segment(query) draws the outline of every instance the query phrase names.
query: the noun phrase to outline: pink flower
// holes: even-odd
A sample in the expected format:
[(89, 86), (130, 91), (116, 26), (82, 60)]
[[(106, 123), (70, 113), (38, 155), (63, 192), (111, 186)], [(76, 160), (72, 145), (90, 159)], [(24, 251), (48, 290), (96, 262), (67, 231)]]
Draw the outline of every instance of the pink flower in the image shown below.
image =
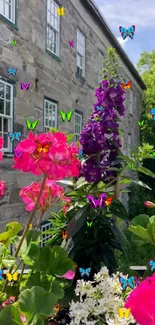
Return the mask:
[[(4, 142), (3, 138), (1, 136), (0, 138), (0, 149), (2, 149)], [(3, 158), (4, 153), (0, 151), (0, 160), (4, 159)]]
[(6, 185), (4, 181), (0, 181), (0, 198), (4, 196), (6, 188)]
[(55, 275), (59, 278), (64, 278), (70, 280), (72, 280), (75, 276), (75, 271), (71, 270), (67, 271), (64, 275), (61, 276)]
[(154, 203), (150, 201), (146, 201), (145, 203), (144, 201), (144, 206), (146, 206), (148, 208), (154, 208), (155, 207), (155, 203)]
[(155, 272), (152, 277), (148, 277), (140, 283), (140, 285), (133, 290), (128, 297), (126, 302), (124, 306), (126, 308), (130, 308), (133, 316), (139, 325), (155, 325)]
[[(51, 207), (56, 204), (60, 201), (68, 201), (68, 197), (67, 199), (64, 194), (64, 189), (60, 186), (59, 186), (52, 181), (47, 179), (45, 187), (40, 199), (39, 203), (38, 208), (39, 211), (43, 212), (47, 211), (49, 207)], [(19, 197), (20, 195), (23, 201), (23, 202), (27, 204), (26, 209), (26, 211), (31, 211), (33, 210), (38, 197), (38, 195), (40, 191), (42, 183), (40, 183), (34, 182), (20, 190)]]
[(28, 321), (27, 320), (26, 317), (22, 314), (20, 314), (21, 319), (24, 324)]
[(23, 152), (22, 157), (19, 158), (15, 157), (14, 158), (15, 163), (13, 167), (16, 169), (22, 170), (24, 172), (31, 172), (36, 175), (40, 175), (46, 172), (49, 179), (58, 180), (62, 179), (65, 177), (78, 177), (80, 172), (79, 169), (81, 162), (75, 157), (78, 153), (78, 148), (76, 144), (69, 145), (67, 142), (67, 138), (64, 134), (59, 132), (53, 133), (52, 132), (34, 135), (32, 132), (30, 132), (27, 139), (22, 141), (17, 145), (16, 149)]

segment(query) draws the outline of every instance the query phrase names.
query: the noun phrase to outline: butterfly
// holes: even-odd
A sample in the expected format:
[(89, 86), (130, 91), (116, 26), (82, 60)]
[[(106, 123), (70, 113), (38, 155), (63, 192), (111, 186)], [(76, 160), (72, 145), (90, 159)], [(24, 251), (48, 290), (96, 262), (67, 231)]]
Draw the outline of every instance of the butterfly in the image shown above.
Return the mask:
[(111, 204), (114, 198), (114, 196), (109, 196), (111, 197), (106, 198), (105, 202), (106, 206), (112, 205)]
[(20, 82), (21, 88), (21, 90), (29, 90), (30, 85), (31, 83), (30, 82), (26, 84), (25, 84), (22, 82)]
[(131, 27), (127, 29), (121, 26), (119, 26), (119, 30), (123, 39), (124, 41), (128, 35), (132, 40), (134, 35), (135, 29), (135, 25), (132, 25)]
[(14, 147), (14, 157), (17, 158), (21, 158), (23, 153), (22, 151), (17, 151), (16, 147), (15, 149)]
[(72, 118), (73, 111), (68, 111), (70, 112), (66, 113), (62, 111), (60, 111), (60, 113), (63, 123), (64, 121), (65, 123), (66, 117), (69, 123), (71, 120), (71, 116)]
[(150, 112), (152, 116), (153, 120), (155, 120), (155, 109), (153, 107), (152, 109), (151, 107)]
[(63, 16), (65, 12), (64, 7), (60, 7), (62, 8), (57, 8), (58, 16)]
[(14, 132), (16, 133), (8, 132), (8, 136), (10, 137), (10, 141), (13, 142), (14, 140), (18, 140), (16, 141), (20, 142), (21, 132), (16, 132), (18, 133)]
[(151, 261), (150, 259), (149, 264), (151, 266), (151, 270), (152, 272), (155, 268), (155, 263), (152, 259)]
[(132, 80), (128, 81), (128, 83), (124, 84), (126, 83), (121, 83), (122, 88), (125, 90), (128, 88), (132, 88), (132, 81), (130, 81)]
[(68, 238), (68, 234), (66, 230), (62, 230), (62, 237), (63, 239), (67, 239)]
[(32, 224), (29, 224), (28, 226), (28, 230), (31, 230), (32, 228)]
[(155, 157), (155, 152), (152, 153), (153, 157)]
[(93, 223), (92, 221), (90, 222), (87, 221), (87, 225), (88, 227), (92, 227)]
[(12, 40), (11, 43), (14, 47), (16, 44), (16, 40)]
[(131, 170), (132, 169), (134, 168), (134, 164), (132, 162), (130, 165)]
[(2, 303), (2, 306), (1, 304), (2, 309), (8, 305), (9, 304), (11, 304), (15, 302), (16, 301), (16, 297), (14, 296), (10, 296), (12, 297), (8, 297), (10, 298), (6, 300)]
[(103, 193), (98, 197), (100, 198), (96, 199), (91, 195), (87, 195), (89, 196), (87, 197), (89, 201), (92, 208), (95, 208), (99, 206), (101, 208), (102, 208), (103, 202), (103, 201), (106, 197), (106, 195), (107, 194)]
[(73, 41), (68, 40), (68, 42), (70, 46), (70, 49), (72, 47), (73, 49), (74, 45), (74, 41), (72, 40)]
[(130, 308), (128, 309), (123, 308), (119, 308), (118, 311), (119, 317), (122, 318), (129, 318), (130, 314)]
[(18, 280), (18, 272), (13, 273), (15, 274), (11, 274), (8, 272), (7, 271), (6, 276), (8, 280), (9, 281), (13, 281), (11, 280), (16, 281)]
[(138, 286), (140, 284), (141, 280), (141, 278), (139, 277), (137, 278), (136, 276), (134, 277), (136, 286)]
[(27, 130), (31, 130), (29, 129), (34, 130), (35, 130), (36, 127), (39, 121), (40, 120), (33, 121), (35, 122), (30, 122), (29, 120), (25, 120), (27, 125)]
[(144, 120), (140, 121), (142, 122), (138, 121), (137, 122), (139, 126), (143, 126), (145, 121)]
[(60, 311), (60, 306), (61, 308), (60, 304), (56, 304), (54, 308), (55, 311), (58, 312)]
[(50, 149), (51, 143), (49, 142), (45, 143), (44, 145), (42, 144), (38, 141), (37, 140), (37, 145), (36, 150), (39, 154), (41, 152), (48, 153), (49, 149)]
[(119, 280), (122, 286), (122, 289), (125, 290), (128, 286), (133, 289), (134, 289), (134, 276), (133, 276), (128, 279), (126, 279), (122, 277), (119, 278)]
[(91, 271), (91, 267), (90, 267), (86, 269), (80, 268), (79, 267), (79, 271), (81, 275), (82, 278), (84, 275), (88, 275), (86, 276), (89, 277)]
[(101, 110), (100, 111), (104, 108), (101, 106), (96, 106), (97, 110)]
[(3, 278), (2, 275), (3, 277), (3, 271), (4, 270), (0, 269), (0, 280), (4, 279)]
[(16, 76), (17, 69), (14, 69), (8, 68), (8, 75), (9, 77), (12, 73), (13, 76)]

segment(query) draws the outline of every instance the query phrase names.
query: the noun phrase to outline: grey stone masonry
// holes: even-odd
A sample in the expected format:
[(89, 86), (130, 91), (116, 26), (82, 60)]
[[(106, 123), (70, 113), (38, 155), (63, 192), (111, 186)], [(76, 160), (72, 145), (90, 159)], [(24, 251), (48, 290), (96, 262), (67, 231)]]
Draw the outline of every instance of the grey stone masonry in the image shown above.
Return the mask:
[[(99, 79), (99, 70), (101, 67), (101, 62), (99, 58), (103, 55), (108, 47), (114, 47), (119, 55), (119, 60), (122, 66), (122, 73), (125, 82), (131, 79), (133, 84), (133, 89), (128, 91), (127, 90), (126, 111), (125, 117), (122, 122), (122, 127), (125, 132), (124, 139), (124, 146), (127, 147), (129, 134), (131, 137), (131, 145), (135, 145), (139, 143), (140, 136), (137, 122), (140, 118), (141, 114), (141, 106), (142, 92), (145, 87), (140, 77), (114, 37), (91, 0), (61, 0), (61, 4), (56, 0), (33, 0), (17, 0), (17, 7), (15, 8), (16, 24), (12, 23), (6, 18), (7, 13), (0, 8), (0, 85), (1, 88), (1, 82), (12, 84), (14, 90), (12, 103), (13, 111), (11, 122), (13, 126), (12, 132), (16, 132), (20, 131), (22, 135), (21, 139), (23, 139), (28, 135), (25, 119), (32, 121), (39, 120), (36, 133), (45, 131), (44, 110), (44, 98), (55, 103), (58, 109), (57, 114), (58, 123), (57, 126), (62, 132), (74, 133), (74, 115), (75, 111), (83, 113), (83, 126), (87, 121), (89, 116), (92, 111), (92, 106), (96, 100), (94, 95)], [(40, 178), (28, 173), (22, 173), (12, 168), (13, 163), (12, 159), (13, 155), (13, 148), (9, 151), (5, 150), (5, 154), (4, 158), (0, 163), (0, 180), (5, 180), (7, 187), (6, 194), (0, 201), (0, 231), (3, 230), (6, 224), (9, 220), (14, 221), (18, 220), (24, 224), (26, 223), (28, 214), (25, 210), (25, 206), (18, 195), (21, 188)], [(50, 50), (46, 50), (47, 38), (47, 7), (51, 2), (51, 10), (54, 3), (64, 6), (65, 10), (64, 16), (60, 16), (60, 52), (58, 56), (54, 55)], [(77, 51), (77, 28), (85, 36), (85, 73), (84, 78), (77, 76), (76, 58)], [(73, 114), (71, 121), (63, 123), (59, 113), (59, 109), (65, 112), (72, 110)], [(28, 91), (21, 91), (20, 82), (26, 83), (32, 82)], [(12, 75), (8, 76), (8, 68), (17, 69), (16, 77)], [(0, 98), (0, 118), (4, 118), (2, 107), (4, 100)], [(74, 40), (74, 47), (70, 48), (68, 41)], [(49, 211), (45, 215), (45, 219), (50, 216)], [(16, 45), (12, 45), (12, 40), (16, 40)], [(37, 86), (35, 81), (36, 77), (38, 79)], [(7, 132), (12, 130), (8, 128)]]

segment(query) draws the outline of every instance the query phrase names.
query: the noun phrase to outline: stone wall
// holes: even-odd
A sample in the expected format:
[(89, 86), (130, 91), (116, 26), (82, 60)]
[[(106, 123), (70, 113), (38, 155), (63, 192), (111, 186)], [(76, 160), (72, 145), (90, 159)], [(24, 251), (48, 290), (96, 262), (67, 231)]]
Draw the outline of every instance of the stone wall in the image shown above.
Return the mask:
[[(59, 109), (70, 110), (80, 110), (83, 114), (83, 124), (85, 124), (92, 110), (92, 106), (95, 102), (94, 91), (97, 85), (98, 79), (98, 51), (105, 52), (106, 48), (112, 46), (104, 34), (104, 30), (100, 28), (89, 12), (84, 8), (79, 0), (61, 1), (62, 5), (66, 8), (66, 12), (61, 21), (61, 42), (60, 61), (45, 51), (45, 34), (46, 26), (45, 22), (46, 4), (46, 0), (20, 0), (18, 10), (18, 32), (0, 18), (0, 76), (8, 78), (7, 71), (8, 66), (17, 68), (17, 74), (16, 78), (10, 76), (10, 79), (16, 80), (15, 89), (14, 118), (15, 130), (22, 131), (22, 138), (25, 138), (27, 134), (25, 118), (32, 120), (39, 119), (38, 132), (43, 132), (43, 98), (47, 97), (58, 102)], [(20, 189), (38, 179), (31, 175), (12, 170), (12, 156), (6, 154), (4, 159), (0, 163), (0, 179), (5, 181), (7, 185), (7, 189), (5, 197), (0, 200), (0, 232), (4, 227), (10, 218), (13, 221), (18, 220), (25, 224), (28, 215), (25, 211), (25, 206), (18, 196)], [(127, 80), (132, 79), (134, 99), (133, 104), (133, 113), (129, 114), (128, 106), (130, 102), (126, 101), (126, 115), (122, 123), (125, 133), (125, 146), (127, 142), (127, 135), (130, 131), (132, 135), (132, 140), (134, 144), (139, 144), (139, 128), (137, 125), (141, 112), (141, 102), (142, 90), (127, 67), (123, 64), (120, 57), (120, 62), (122, 65), (122, 72)], [(84, 81), (80, 80), (76, 77), (76, 33), (78, 27), (85, 34), (86, 40), (86, 77)], [(69, 123), (62, 123), (58, 114), (58, 126), (61, 132), (66, 130), (70, 133), (74, 132), (73, 120)], [(29, 92), (22, 92), (20, 89), (20, 81), (27, 82), (31, 81), (31, 86)], [(75, 46), (71, 50), (68, 44), (68, 39), (74, 39)], [(12, 48), (11, 39), (16, 39), (17, 45)], [(39, 78), (37, 91), (35, 88), (35, 78)], [(45, 218), (49, 216), (49, 212), (45, 216)]]

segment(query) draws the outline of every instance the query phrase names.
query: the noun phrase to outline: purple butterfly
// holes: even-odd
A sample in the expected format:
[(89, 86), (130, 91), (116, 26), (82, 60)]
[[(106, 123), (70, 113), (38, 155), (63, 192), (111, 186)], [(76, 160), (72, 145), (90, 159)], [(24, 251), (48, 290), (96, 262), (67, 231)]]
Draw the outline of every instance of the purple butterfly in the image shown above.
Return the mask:
[(73, 49), (74, 45), (74, 41), (72, 40), (71, 42), (70, 40), (68, 41), (71, 49), (71, 46)]
[(95, 208), (99, 206), (101, 208), (105, 205), (106, 193), (102, 193), (101, 196), (100, 194), (98, 199), (95, 199), (92, 195), (88, 195), (88, 199), (90, 204), (92, 208)]
[(14, 149), (14, 157), (17, 158), (21, 158), (23, 153), (22, 151), (18, 151), (15, 147)]
[(22, 82), (20, 82), (21, 88), (23, 90), (29, 90), (29, 88), (31, 83), (30, 82), (26, 84), (25, 84)]
[(141, 278), (139, 276), (138, 279), (135, 275), (134, 279), (136, 287), (137, 286), (141, 283)]

